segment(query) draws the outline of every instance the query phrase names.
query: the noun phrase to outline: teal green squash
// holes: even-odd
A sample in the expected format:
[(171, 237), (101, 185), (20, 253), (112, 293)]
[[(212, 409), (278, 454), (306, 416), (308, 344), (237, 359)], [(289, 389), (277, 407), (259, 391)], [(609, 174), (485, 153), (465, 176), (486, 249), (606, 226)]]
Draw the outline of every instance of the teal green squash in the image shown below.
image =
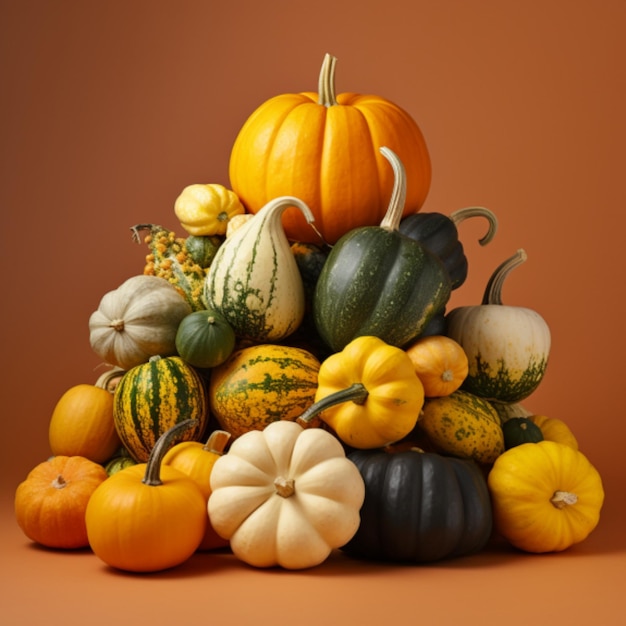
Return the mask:
[(175, 342), (179, 356), (190, 365), (200, 368), (212, 368), (224, 362), (230, 355), (235, 347), (236, 339), (234, 331), (226, 319), (219, 313), (209, 309), (193, 312), (182, 319), (177, 330)]
[(502, 429), (504, 440), (504, 445), (507, 450), (513, 447), (527, 443), (536, 443), (544, 439), (543, 434), (540, 427), (527, 417), (514, 417), (505, 421), (502, 425)]
[(403, 165), (392, 151), (384, 147), (380, 150), (394, 170), (395, 182), (387, 213), (379, 226), (367, 226), (354, 229), (345, 234), (332, 248), (319, 276), (313, 298), (313, 317), (320, 336), (335, 351), (340, 351), (356, 337), (366, 335), (375, 336), (394, 346), (402, 347), (422, 334), (433, 317), (444, 308), (451, 294), (451, 281), (443, 262), (420, 243), (400, 233), (398, 227), (402, 213), (406, 191), (406, 180)]

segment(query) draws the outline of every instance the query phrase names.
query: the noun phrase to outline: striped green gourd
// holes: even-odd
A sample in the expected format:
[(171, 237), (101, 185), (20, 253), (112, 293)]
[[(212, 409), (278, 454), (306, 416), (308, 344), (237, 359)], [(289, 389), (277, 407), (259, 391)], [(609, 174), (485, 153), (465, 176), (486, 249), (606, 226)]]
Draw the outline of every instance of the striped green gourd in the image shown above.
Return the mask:
[(298, 207), (309, 223), (313, 222), (313, 215), (307, 205), (296, 197), (282, 196), (269, 202), (256, 214), (231, 234), (219, 248), (208, 271), (204, 286), (204, 299), (208, 308), (216, 310), (226, 318), (238, 337), (258, 342), (269, 342), (279, 340), (293, 333), (301, 323), (305, 310), (305, 296), (302, 278), (282, 225), (281, 217), (286, 209)]
[(165, 357), (155, 356), (145, 363), (128, 370), (121, 379), (116, 389), (114, 399), (114, 419), (117, 432), (124, 446), (137, 462), (146, 462), (152, 449), (159, 437), (177, 423), (189, 419), (197, 419), (197, 426), (185, 432), (185, 440), (195, 440), (203, 436), (208, 420), (208, 400), (204, 383), (195, 369), (176, 356)]

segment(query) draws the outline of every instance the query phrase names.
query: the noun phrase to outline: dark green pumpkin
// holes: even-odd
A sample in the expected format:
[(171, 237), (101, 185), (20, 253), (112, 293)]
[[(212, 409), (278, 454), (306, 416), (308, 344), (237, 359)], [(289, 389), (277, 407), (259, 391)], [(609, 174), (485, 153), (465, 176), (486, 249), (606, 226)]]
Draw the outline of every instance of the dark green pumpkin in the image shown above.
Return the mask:
[(452, 290), (457, 289), (465, 282), (468, 272), (468, 263), (463, 244), (460, 240), (457, 225), (462, 221), (470, 217), (479, 216), (485, 217), (489, 222), (489, 229), (486, 235), (478, 241), (482, 245), (486, 245), (493, 237), (497, 229), (497, 220), (492, 211), (482, 207), (468, 207), (454, 212), (449, 217), (440, 213), (417, 213), (409, 215), (402, 219), (399, 225), (399, 232), (421, 243), (430, 251), (442, 260), (450, 277)]
[(182, 319), (176, 333), (175, 343), (178, 353), (183, 360), (192, 366), (205, 369), (214, 367), (224, 362), (230, 355), (235, 347), (236, 339), (234, 331), (222, 314), (210, 309), (193, 312)]
[(526, 443), (536, 443), (544, 439), (541, 428), (528, 418), (524, 417), (514, 417), (508, 419), (502, 424), (502, 428), (504, 439), (504, 445), (507, 450), (513, 447)]
[(442, 261), (418, 242), (400, 233), (398, 227), (404, 203), (406, 184), (404, 168), (393, 152), (382, 147), (382, 152), (392, 165), (395, 176), (394, 189), (387, 213), (380, 226), (367, 226), (354, 229), (345, 234), (332, 248), (318, 278), (313, 300), (313, 317), (318, 333), (331, 349), (339, 351), (358, 336), (373, 335), (392, 345), (402, 347), (421, 335), (433, 317), (444, 308), (451, 294), (451, 282)]
[(490, 496), (484, 475), (477, 465), (470, 461), (412, 449), (398, 452), (388, 452), (380, 449), (351, 451), (347, 455), (357, 466), (365, 482), (365, 499), (360, 513), (361, 519), (357, 532), (341, 550), (352, 556), (371, 560), (413, 563), (423, 563), (472, 554), (484, 548), (491, 535), (493, 523)]

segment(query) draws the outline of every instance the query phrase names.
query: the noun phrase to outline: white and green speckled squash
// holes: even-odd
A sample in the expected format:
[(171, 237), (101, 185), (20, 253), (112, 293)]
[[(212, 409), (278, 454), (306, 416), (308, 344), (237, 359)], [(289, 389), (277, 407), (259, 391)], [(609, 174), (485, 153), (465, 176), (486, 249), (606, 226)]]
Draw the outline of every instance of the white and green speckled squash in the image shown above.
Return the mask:
[(551, 345), (551, 334), (548, 325), (539, 313), (529, 308), (502, 304), (501, 293), (503, 282), (510, 271), (526, 260), (527, 254), (521, 249), (496, 269), (488, 282), (481, 305), (457, 307), (447, 314), (447, 335), (459, 343), (466, 352), (469, 363), (469, 371), (462, 388), (484, 398), (505, 403), (518, 403), (535, 391), (545, 374)]
[(255, 215), (234, 232), (220, 247), (211, 265), (205, 281), (204, 296), (207, 306), (221, 313), (232, 327), (238, 337), (258, 342), (279, 340), (293, 333), (301, 323), (305, 310), (305, 295), (302, 279), (281, 222), (282, 213), (291, 206), (300, 209), (309, 223), (313, 222), (313, 215), (307, 205), (296, 197), (282, 196), (269, 202)]

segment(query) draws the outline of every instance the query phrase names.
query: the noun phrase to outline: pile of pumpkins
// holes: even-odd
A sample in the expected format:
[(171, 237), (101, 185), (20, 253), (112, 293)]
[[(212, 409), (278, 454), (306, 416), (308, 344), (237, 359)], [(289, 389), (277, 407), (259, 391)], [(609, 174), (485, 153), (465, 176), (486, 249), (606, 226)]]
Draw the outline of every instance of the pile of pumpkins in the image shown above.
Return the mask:
[(495, 268), (481, 304), (447, 309), (452, 291), (465, 283), (469, 265), (456, 227), (466, 218), (483, 217), (489, 226), (482, 245), (495, 235), (498, 221), (491, 210), (472, 206), (449, 215), (420, 212), (430, 185), (431, 164), (422, 132), (405, 110), (378, 96), (334, 92), (335, 57), (325, 55), (317, 93), (284, 94), (266, 101), (249, 117), (236, 138), (230, 158), (230, 189), (216, 183), (188, 185), (173, 204), (185, 237), (154, 223), (132, 226), (134, 240), (149, 246), (145, 266), (104, 297), (89, 319), (90, 346), (109, 368), (95, 383), (69, 387), (56, 404), (48, 426), (52, 457), (36, 467), (16, 490), (16, 520), (30, 539), (55, 548), (88, 547), (109, 566), (129, 571), (156, 571), (179, 565), (197, 551), (229, 550), (249, 566), (300, 569), (319, 565), (337, 548), (352, 557), (380, 562), (422, 563), (477, 553), (498, 535), (520, 550), (537, 553), (561, 551), (585, 539), (597, 525), (604, 496), (600, 475), (579, 449), (575, 436), (563, 420), (529, 413), (520, 403), (536, 389), (544, 375), (550, 351), (550, 328), (535, 310), (502, 304), (504, 279), (527, 258), (522, 248)]

